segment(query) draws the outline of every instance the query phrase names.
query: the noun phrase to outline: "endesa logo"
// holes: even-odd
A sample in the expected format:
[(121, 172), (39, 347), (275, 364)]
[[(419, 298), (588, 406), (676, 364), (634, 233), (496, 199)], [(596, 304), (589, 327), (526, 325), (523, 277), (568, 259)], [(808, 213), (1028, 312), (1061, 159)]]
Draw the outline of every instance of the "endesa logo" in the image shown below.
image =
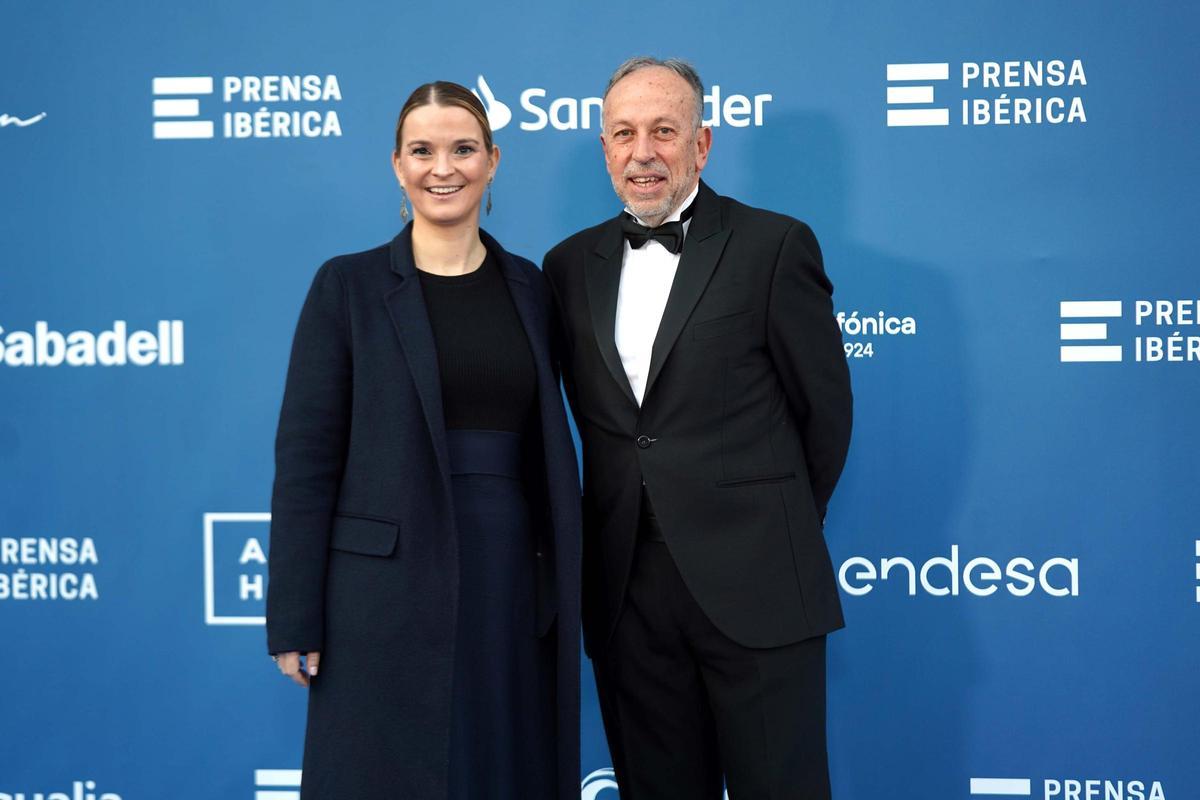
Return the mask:
[[(560, 131), (600, 129), (603, 99), (599, 97), (559, 97), (550, 99), (547, 89), (532, 86), (520, 91), (518, 105), (525, 114), (518, 122), (522, 131), (541, 131), (548, 127)], [(704, 96), (704, 126), (759, 127), (765, 125), (766, 107), (773, 99), (773, 95), (764, 93), (749, 95), (725, 92), (719, 84), (713, 84)], [(497, 97), (484, 75), (479, 75), (473, 92), (484, 104), (492, 131), (497, 131), (508, 125), (515, 117), (512, 107)]]
[(958, 544), (953, 544), (949, 557), (933, 557), (919, 565), (907, 557), (884, 557), (876, 561), (860, 556), (851, 557), (841, 564), (838, 575), (840, 585), (849, 595), (860, 596), (869, 594), (881, 583), (889, 581), (907, 583), (907, 595), (959, 596), (963, 590), (972, 595), (982, 597), (993, 595), (1002, 588), (1015, 597), (1027, 597), (1037, 592), (1054, 597), (1075, 597), (1079, 595), (1079, 558), (1052, 557), (1039, 565), (1027, 557), (1013, 557), (1002, 566), (1000, 562), (987, 556), (975, 557), (963, 563)]

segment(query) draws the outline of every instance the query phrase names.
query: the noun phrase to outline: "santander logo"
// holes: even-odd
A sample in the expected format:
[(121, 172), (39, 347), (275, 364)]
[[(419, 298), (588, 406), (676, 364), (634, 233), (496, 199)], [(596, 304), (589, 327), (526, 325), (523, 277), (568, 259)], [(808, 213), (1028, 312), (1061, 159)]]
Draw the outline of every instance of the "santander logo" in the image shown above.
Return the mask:
[(602, 792), (608, 789), (613, 789), (614, 797), (618, 788), (613, 768), (602, 768), (589, 773), (583, 780), (581, 784), (581, 800), (596, 800)]
[(479, 75), (477, 81), (477, 88), (471, 91), (482, 102), (486, 110), (489, 124), (493, 132), (499, 130), (508, 125), (512, 118), (512, 112), (508, 105), (497, 99), (491, 89), (483, 75)]
[[(517, 126), (523, 131), (563, 131), (598, 130), (601, 124), (603, 99), (597, 96), (577, 97), (567, 96), (551, 97), (547, 89), (535, 86), (526, 88), (519, 93), (517, 112), (521, 114)], [(763, 93), (750, 95), (727, 92), (718, 84), (712, 84), (703, 97), (703, 126), (712, 127), (758, 128), (765, 124), (766, 106), (773, 101), (773, 94)], [(486, 79), (480, 74), (472, 91), (484, 106), (493, 132), (501, 130), (514, 121), (514, 109), (498, 98)]]
[[(581, 800), (616, 800), (618, 786), (613, 768), (602, 768), (593, 771), (586, 776), (581, 783)], [(727, 791), (723, 794), (723, 800), (729, 800), (729, 795)], [(606, 792), (611, 789), (611, 794)], [(603, 794), (603, 798), (599, 797)]]

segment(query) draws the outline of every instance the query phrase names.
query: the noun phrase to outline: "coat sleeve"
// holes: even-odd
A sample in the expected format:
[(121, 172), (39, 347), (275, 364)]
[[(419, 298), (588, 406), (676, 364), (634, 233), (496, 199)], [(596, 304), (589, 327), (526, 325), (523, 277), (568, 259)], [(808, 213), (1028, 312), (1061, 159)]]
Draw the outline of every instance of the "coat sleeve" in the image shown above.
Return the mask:
[(821, 521), (845, 463), (850, 440), (852, 417), (852, 398), (849, 373), (840, 333), (833, 315), (832, 286), (824, 271), (820, 248), (814, 235), (807, 225), (796, 220), (786, 232), (774, 270), (767, 313), (767, 335), (770, 354), (800, 428), (812, 494)]
[(318, 272), (303, 306), (294, 337), (275, 445), (276, 471), (272, 498), (267, 609), (268, 649), (270, 653), (320, 651), (323, 645), (325, 572), (330, 531), (345, 464), (351, 408), (352, 364), (346, 292), (341, 275), (329, 261)]

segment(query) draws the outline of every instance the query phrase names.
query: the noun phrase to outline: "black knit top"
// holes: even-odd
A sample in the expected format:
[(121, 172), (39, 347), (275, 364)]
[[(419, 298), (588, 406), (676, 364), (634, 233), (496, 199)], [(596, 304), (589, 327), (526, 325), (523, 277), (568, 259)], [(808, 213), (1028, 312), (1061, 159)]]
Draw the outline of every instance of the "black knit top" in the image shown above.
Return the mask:
[(478, 269), (465, 275), (443, 276), (418, 270), (426, 306), (436, 346), (446, 428), (450, 430), (483, 430), (524, 432), (534, 406), (536, 391), (536, 372), (527, 337), (512, 301), (506, 282), (490, 252)]

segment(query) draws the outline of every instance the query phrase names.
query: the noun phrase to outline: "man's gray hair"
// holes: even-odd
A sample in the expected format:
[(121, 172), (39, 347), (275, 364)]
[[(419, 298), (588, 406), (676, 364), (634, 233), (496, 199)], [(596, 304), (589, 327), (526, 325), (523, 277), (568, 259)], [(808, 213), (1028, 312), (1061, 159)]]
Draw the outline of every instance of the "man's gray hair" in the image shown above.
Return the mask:
[(696, 130), (701, 127), (703, 118), (704, 86), (695, 68), (688, 62), (677, 58), (660, 59), (649, 56), (637, 56), (626, 60), (614, 71), (607, 84), (603, 97), (604, 101), (616, 83), (636, 71), (650, 67), (662, 67), (670, 70), (685, 80), (694, 91), (694, 120)]

